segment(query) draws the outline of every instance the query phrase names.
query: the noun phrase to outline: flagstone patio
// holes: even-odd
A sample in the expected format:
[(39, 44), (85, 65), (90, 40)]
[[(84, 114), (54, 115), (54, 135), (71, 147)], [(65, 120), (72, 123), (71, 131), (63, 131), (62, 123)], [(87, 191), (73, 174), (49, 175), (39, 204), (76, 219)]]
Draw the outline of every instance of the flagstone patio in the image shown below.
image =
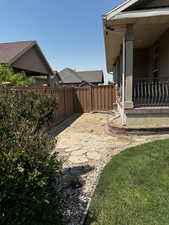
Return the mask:
[(87, 113), (80, 115), (75, 114), (55, 128), (50, 132), (54, 135), (57, 135), (57, 140), (58, 140), (55, 151), (59, 152), (59, 156), (64, 160), (64, 169), (63, 178), (64, 182), (63, 188), (69, 197), (69, 201), (66, 214), (70, 216), (71, 220), (70, 225), (82, 224), (84, 219), (94, 190), (97, 184), (101, 171), (111, 158), (127, 148), (133, 146), (159, 139), (169, 138), (169, 133), (161, 134), (159, 133), (151, 135), (143, 135), (123, 133), (110, 132), (109, 126), (116, 116), (114, 112), (109, 112), (105, 113)]

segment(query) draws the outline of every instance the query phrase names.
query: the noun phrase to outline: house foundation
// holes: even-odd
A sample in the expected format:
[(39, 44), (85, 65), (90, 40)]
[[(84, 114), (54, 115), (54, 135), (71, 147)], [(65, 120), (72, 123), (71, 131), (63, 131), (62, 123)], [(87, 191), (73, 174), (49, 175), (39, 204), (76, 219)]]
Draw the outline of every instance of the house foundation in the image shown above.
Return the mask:
[(135, 108), (131, 110), (125, 110), (126, 119), (126, 123), (127, 127), (137, 127), (141, 128), (158, 127), (169, 127), (169, 107), (154, 107), (146, 108), (142, 107), (144, 108)]

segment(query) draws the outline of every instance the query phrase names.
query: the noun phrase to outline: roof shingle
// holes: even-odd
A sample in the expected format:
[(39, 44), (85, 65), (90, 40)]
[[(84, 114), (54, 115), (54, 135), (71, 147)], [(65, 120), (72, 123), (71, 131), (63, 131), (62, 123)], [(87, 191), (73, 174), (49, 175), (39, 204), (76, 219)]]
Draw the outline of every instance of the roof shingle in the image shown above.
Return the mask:
[(68, 84), (71, 83), (81, 83), (80, 77), (79, 79), (76, 72), (76, 71), (73, 70), (69, 68), (65, 68), (65, 69), (59, 72), (59, 73), (62, 83)]
[(92, 83), (102, 83), (103, 81), (103, 71), (99, 70), (97, 71), (83, 71), (77, 72), (82, 81), (86, 81)]
[(103, 75), (103, 71), (100, 70), (96, 71), (83, 71), (77, 72), (69, 68), (67, 68), (59, 72), (59, 75), (61, 79), (62, 83), (67, 84), (75, 83), (78, 84), (82, 83), (84, 81), (91, 83), (102, 83), (104, 82)]
[(23, 41), (21, 42), (14, 42), (4, 43), (0, 43), (0, 63), (7, 63), (15, 57), (20, 53), (26, 48), (31, 45), (34, 41)]

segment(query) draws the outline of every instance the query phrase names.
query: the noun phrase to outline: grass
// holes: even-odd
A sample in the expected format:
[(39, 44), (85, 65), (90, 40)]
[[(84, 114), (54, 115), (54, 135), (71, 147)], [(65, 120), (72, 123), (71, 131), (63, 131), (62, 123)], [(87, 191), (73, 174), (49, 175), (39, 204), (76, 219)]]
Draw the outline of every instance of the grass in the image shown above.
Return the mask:
[(169, 225), (169, 140), (161, 140), (131, 148), (114, 157), (106, 167), (103, 172), (92, 200), (87, 219), (85, 225)]

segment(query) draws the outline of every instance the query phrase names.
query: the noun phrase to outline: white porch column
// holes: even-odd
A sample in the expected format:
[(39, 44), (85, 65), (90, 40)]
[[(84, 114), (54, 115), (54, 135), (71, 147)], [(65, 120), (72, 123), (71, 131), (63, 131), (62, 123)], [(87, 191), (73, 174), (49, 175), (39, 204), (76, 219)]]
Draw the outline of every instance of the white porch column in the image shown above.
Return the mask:
[(134, 41), (133, 26), (132, 24), (128, 24), (126, 28), (125, 39), (125, 43), (123, 41), (123, 44), (125, 44), (125, 90), (124, 109), (133, 108), (133, 55)]

